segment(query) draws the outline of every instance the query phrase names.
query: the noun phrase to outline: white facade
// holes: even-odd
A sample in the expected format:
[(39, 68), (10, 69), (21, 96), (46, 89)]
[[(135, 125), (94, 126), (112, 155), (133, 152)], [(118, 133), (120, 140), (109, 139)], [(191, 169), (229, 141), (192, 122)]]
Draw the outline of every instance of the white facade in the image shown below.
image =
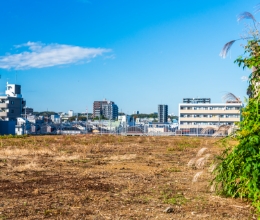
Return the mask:
[(8, 84), (8, 81), (7, 83), (7, 87), (5, 92), (6, 96), (11, 97), (22, 98), (21, 91), (21, 87), (20, 85), (12, 84)]
[(21, 93), (21, 86), (19, 85), (13, 84), (9, 84), (7, 83), (6, 87), (5, 96), (0, 96), (0, 116), (1, 120), (10, 121), (8, 120), (15, 121), (17, 117), (21, 117), (24, 113), (24, 108), (26, 103), (25, 100), (23, 100)]
[(217, 103), (213, 104), (209, 103), (183, 103), (179, 105), (179, 129), (192, 128), (197, 128), (198, 126), (201, 128), (205, 127), (209, 127), (217, 128), (222, 125), (226, 125), (233, 126), (235, 123), (240, 121), (240, 112), (243, 105), (242, 103)]
[(15, 133), (16, 135), (20, 135), (27, 134), (27, 131), (31, 129), (31, 126), (28, 120), (24, 118), (18, 117), (17, 120), (17, 125), (15, 127)]
[(70, 117), (74, 116), (74, 111), (73, 110), (69, 110), (68, 113), (69, 118)]
[(134, 126), (135, 122), (134, 124), (134, 118), (133, 118), (129, 115), (120, 115), (122, 116), (118, 116), (118, 120), (122, 126), (123, 125)]
[(51, 115), (51, 121), (54, 123), (60, 123), (61, 122), (61, 118), (60, 115)]

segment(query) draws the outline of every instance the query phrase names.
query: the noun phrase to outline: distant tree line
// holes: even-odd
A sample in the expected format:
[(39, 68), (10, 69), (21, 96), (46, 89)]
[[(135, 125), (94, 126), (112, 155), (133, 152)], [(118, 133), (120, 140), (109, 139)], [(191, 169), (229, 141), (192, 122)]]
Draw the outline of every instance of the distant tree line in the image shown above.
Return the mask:
[[(143, 114), (132, 114), (132, 117), (136, 118), (134, 119), (139, 118), (158, 118), (158, 114), (157, 113), (145, 114), (141, 113)], [(178, 119), (178, 116), (169, 116), (167, 117), (173, 120), (174, 119)]]
[(46, 116), (50, 117), (51, 115), (55, 115), (59, 114), (53, 111), (44, 111), (42, 112), (33, 112), (33, 115), (38, 116)]

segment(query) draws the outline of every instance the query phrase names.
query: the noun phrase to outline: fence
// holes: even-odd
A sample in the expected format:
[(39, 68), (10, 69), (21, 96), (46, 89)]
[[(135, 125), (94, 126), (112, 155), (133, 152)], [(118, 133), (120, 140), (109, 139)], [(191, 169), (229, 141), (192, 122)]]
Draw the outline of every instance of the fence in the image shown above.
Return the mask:
[(75, 127), (71, 127), (69, 128), (58, 125), (55, 126), (51, 125), (43, 125), (40, 127), (32, 127), (31, 131), (27, 131), (27, 134), (34, 134), (38, 135), (47, 134), (64, 134), (68, 135), (77, 134), (95, 134), (104, 135), (108, 134), (130, 136), (210, 136), (214, 137), (219, 136), (226, 136), (232, 134), (236, 129), (233, 127), (224, 126), (203, 128), (204, 127), (189, 128), (185, 128), (177, 129), (176, 127), (172, 127), (168, 124), (166, 125), (162, 125), (146, 124), (148, 125), (136, 126), (128, 126), (110, 127), (102, 125), (103, 126), (95, 126), (95, 128), (86, 130), (81, 130)]
[(114, 130), (107, 130), (103, 128), (104, 129), (101, 128), (99, 133), (97, 133), (101, 135), (108, 134), (120, 135), (129, 136), (199, 136), (216, 137), (220, 136), (222, 137), (227, 136), (235, 132), (236, 128), (234, 127), (226, 127), (206, 128), (187, 128), (183, 129), (171, 128), (167, 125), (163, 127), (149, 129), (149, 124), (148, 126), (144, 126), (140, 127), (139, 126), (125, 127), (121, 127)]

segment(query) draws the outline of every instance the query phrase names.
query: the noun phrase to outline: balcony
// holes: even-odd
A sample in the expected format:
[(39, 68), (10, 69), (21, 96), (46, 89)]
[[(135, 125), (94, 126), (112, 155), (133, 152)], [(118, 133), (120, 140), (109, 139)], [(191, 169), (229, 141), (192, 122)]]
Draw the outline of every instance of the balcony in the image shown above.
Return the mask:
[(8, 103), (0, 103), (0, 108), (7, 108), (8, 107)]
[(220, 110), (194, 110), (180, 109), (180, 114), (240, 114), (240, 110), (222, 110), (224, 109)]
[(178, 119), (181, 121), (179, 122), (185, 122), (183, 121), (188, 122), (239, 122), (240, 120), (239, 116), (238, 118), (233, 117), (235, 118), (228, 118), (210, 117), (212, 118), (204, 117), (182, 117)]
[(8, 112), (0, 112), (0, 117), (7, 117), (8, 116)]

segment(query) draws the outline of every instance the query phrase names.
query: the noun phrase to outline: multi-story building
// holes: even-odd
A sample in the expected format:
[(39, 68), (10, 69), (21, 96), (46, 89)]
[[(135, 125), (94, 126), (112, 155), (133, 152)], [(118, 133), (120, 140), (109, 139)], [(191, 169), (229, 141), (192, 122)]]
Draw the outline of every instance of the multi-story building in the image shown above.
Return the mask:
[(25, 106), (23, 111), (26, 117), (29, 115), (32, 115), (34, 110), (33, 109), (33, 108), (26, 107)]
[[(226, 125), (233, 126), (235, 123), (240, 121), (240, 112), (243, 105), (240, 101), (235, 102), (219, 103), (210, 103), (210, 99), (197, 99), (199, 100), (193, 99), (183, 99), (183, 103), (179, 104), (179, 129), (181, 130), (198, 128), (202, 129), (208, 127), (215, 129), (222, 125)], [(192, 102), (187, 102), (189, 100)]]
[(61, 118), (60, 115), (51, 115), (51, 121), (54, 123), (60, 123), (61, 122)]
[(158, 105), (158, 122), (161, 123), (167, 123), (168, 117), (168, 105)]
[(69, 117), (73, 117), (74, 115), (74, 111), (73, 110), (69, 110), (68, 113), (68, 114)]
[(102, 101), (94, 101), (93, 106), (93, 117), (99, 117), (104, 116), (105, 118), (113, 120), (118, 118), (118, 107), (113, 101), (109, 101), (106, 100)]
[(114, 102), (108, 101), (106, 101), (108, 102), (101, 107), (103, 107), (102, 112), (105, 118), (113, 120), (118, 118), (118, 107)]
[(21, 87), (20, 85), (12, 84), (7, 83), (7, 87), (5, 93), (7, 95), (3, 96), (0, 96), (0, 117), (2, 120), (9, 121), (16, 121), (17, 118), (22, 116), (24, 113), (24, 108), (26, 104), (26, 101), (22, 98), (21, 91)]
[(93, 106), (93, 118), (99, 117), (104, 114), (102, 112), (102, 108), (103, 104), (105, 104), (108, 102), (105, 100), (103, 101), (94, 101)]

